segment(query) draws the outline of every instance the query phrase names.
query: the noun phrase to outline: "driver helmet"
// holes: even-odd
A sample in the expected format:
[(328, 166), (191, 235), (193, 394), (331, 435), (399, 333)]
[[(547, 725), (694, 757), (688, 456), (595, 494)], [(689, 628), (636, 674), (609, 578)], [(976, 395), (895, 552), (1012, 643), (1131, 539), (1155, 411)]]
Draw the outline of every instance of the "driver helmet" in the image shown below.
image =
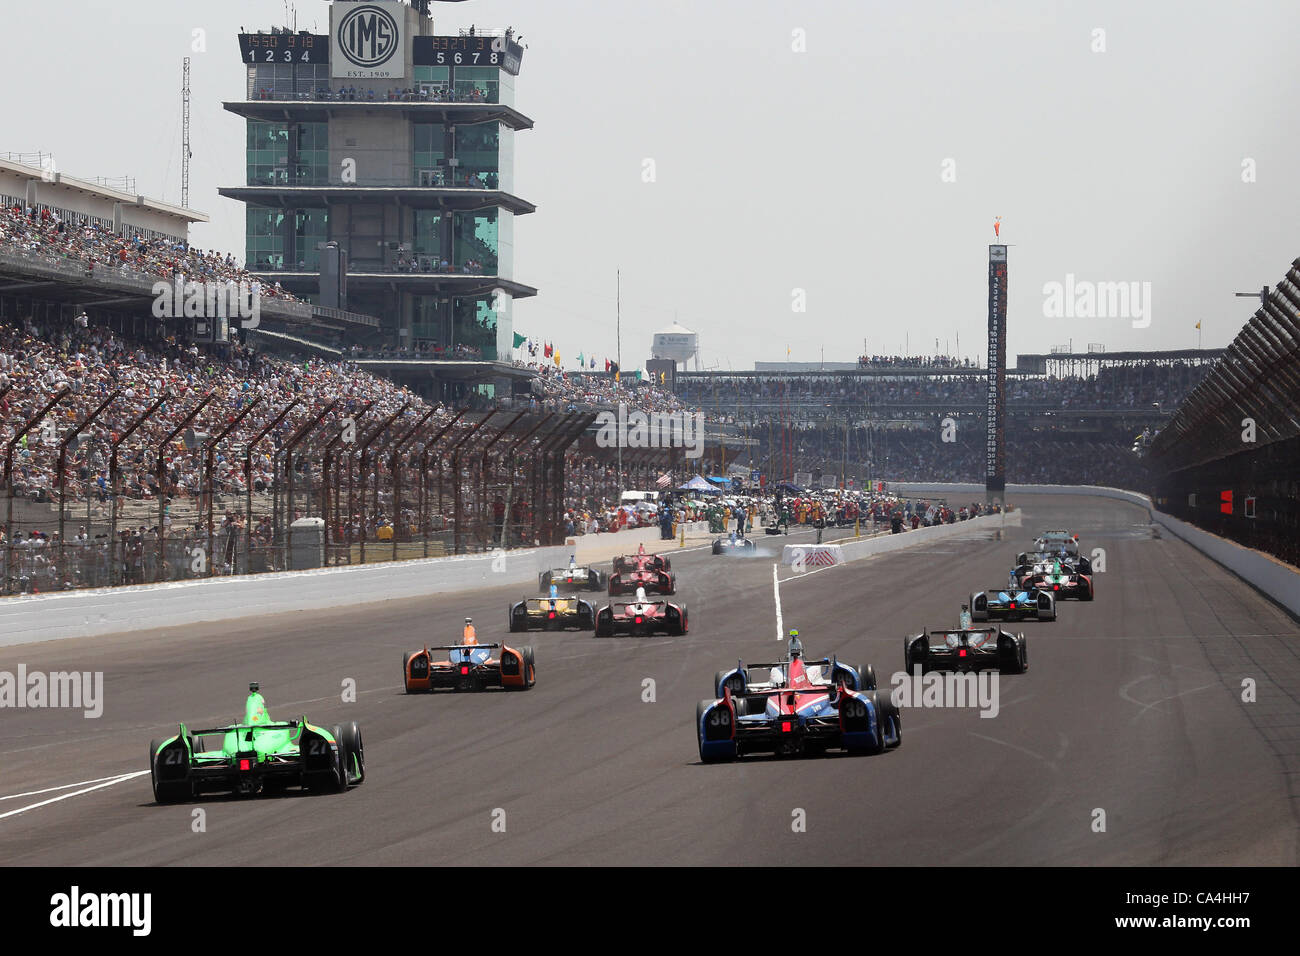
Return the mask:
[(797, 629), (792, 628), (789, 632), (788, 653), (791, 660), (797, 659), (802, 657), (804, 648)]
[(556, 599), (558, 596), (558, 586), (551, 583), (549, 591), (549, 597), (552, 599)]
[(648, 602), (648, 598), (644, 587), (639, 586), (636, 591), (636, 595), (635, 596), (637, 604), (643, 604)]

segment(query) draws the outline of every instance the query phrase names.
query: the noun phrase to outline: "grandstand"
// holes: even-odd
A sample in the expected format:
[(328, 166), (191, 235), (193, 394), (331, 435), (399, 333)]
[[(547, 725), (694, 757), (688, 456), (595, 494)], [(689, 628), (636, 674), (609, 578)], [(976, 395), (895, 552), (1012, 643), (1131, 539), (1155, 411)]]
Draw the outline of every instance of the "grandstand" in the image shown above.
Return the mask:
[[(980, 481), (984, 447), (985, 371), (972, 363), (941, 356), (873, 356), (852, 367), (788, 371), (758, 367), (752, 372), (677, 372), (676, 393), (682, 401), (700, 408), (725, 436), (726, 454), (774, 477), (788, 479), (797, 471), (863, 479)], [(1222, 350), (1183, 350), (1170, 352), (1021, 355), (1007, 374), (1007, 480), (1107, 484), (1145, 489), (1150, 482), (1132, 446), (1161, 427), (1222, 354)]]

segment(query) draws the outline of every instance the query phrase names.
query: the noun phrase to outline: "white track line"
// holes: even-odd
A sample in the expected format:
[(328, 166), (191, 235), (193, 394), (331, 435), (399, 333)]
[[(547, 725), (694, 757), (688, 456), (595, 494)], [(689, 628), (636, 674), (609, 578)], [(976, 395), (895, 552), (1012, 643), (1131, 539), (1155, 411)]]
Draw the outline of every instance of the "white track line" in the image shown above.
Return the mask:
[(779, 589), (780, 585), (778, 574), (779, 563), (773, 563), (773, 577), (774, 593), (776, 616), (776, 623), (777, 641), (783, 640), (783, 622), (782, 609)]
[(105, 781), (115, 781), (121, 778), (122, 773), (110, 776), (103, 777), (27, 792), (0, 796), (0, 801), (30, 797), (86, 785), (99, 783)]
[(125, 774), (83, 789), (51, 798), (20, 808), (0, 814), (0, 820), (73, 797), (108, 787), (150, 773), (149, 769)]

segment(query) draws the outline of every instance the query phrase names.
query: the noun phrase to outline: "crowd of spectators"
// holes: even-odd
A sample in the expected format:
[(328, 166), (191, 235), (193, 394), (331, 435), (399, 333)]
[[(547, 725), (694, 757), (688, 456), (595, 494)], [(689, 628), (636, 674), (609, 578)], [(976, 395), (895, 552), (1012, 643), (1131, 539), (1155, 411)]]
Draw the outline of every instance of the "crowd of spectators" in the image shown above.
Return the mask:
[(977, 367), (975, 362), (969, 358), (939, 355), (929, 356), (909, 356), (863, 355), (858, 358), (858, 366), (863, 367), (943, 368), (973, 368)]
[(359, 90), (353, 86), (334, 88), (322, 86), (308, 91), (285, 91), (263, 86), (255, 91), (252, 98), (257, 100), (288, 101), (436, 102), (449, 103), (495, 103), (495, 98), (489, 89), (475, 85), (469, 88), (456, 89), (443, 85), (431, 85), (418, 88), (401, 88), (395, 87), (384, 90), (365, 89)]
[(694, 408), (668, 389), (645, 382), (637, 382), (629, 375), (616, 382), (613, 376), (606, 373), (569, 371), (547, 362), (528, 362), (516, 361), (514, 366), (536, 369), (539, 375), (531, 382), (533, 406), (546, 411), (571, 411), (586, 407), (614, 407), (623, 402), (631, 409), (649, 413), (694, 412)]
[[(794, 412), (802, 404), (820, 418), (845, 406), (934, 405), (983, 405), (987, 397), (987, 382), (983, 376), (870, 377), (864, 376), (772, 376), (720, 377), (716, 379), (678, 378), (677, 394), (722, 420), (735, 420), (738, 408), (743, 419), (746, 405), (775, 407), (784, 404)], [(1133, 367), (1109, 367), (1090, 377), (1062, 377), (1007, 375), (1005, 396), (1008, 405), (1090, 410), (1151, 409), (1155, 403), (1172, 411), (1200, 381), (1211, 366), (1182, 363), (1163, 365), (1153, 364)]]
[[(984, 434), (958, 431), (953, 442), (945, 442), (939, 429), (903, 427), (852, 431), (845, 449), (843, 428), (795, 430), (792, 434), (791, 456), (810, 470), (817, 464), (838, 475), (844, 461), (852, 472), (864, 472), (875, 478), (893, 481), (930, 481), (981, 482), (985, 479), (986, 453)], [(1150, 491), (1151, 482), (1144, 458), (1132, 450), (1132, 437), (1113, 433), (1087, 437), (1064, 431), (1029, 433), (1006, 432), (1005, 467), (1007, 481), (1025, 483), (1089, 484)], [(757, 433), (756, 460), (768, 461), (767, 434)], [(778, 443), (773, 460), (780, 460), (785, 451), (780, 445), (780, 436), (774, 436)]]
[(344, 351), (344, 358), (350, 360), (365, 359), (413, 360), (483, 360), (483, 348), (462, 343), (447, 347), (436, 341), (417, 341), (413, 347), (388, 345), (370, 347), (358, 345), (349, 346)]
[(186, 281), (247, 282), (259, 296), (293, 301), (302, 301), (281, 288), (278, 282), (270, 286), (263, 285), (232, 256), (212, 250), (196, 249), (181, 240), (118, 235), (100, 224), (82, 218), (66, 220), (52, 210), (14, 205), (0, 208), (0, 250), (17, 252), (51, 263), (75, 263), (93, 274), (95, 269), (117, 270), (151, 279), (172, 281), (181, 275)]

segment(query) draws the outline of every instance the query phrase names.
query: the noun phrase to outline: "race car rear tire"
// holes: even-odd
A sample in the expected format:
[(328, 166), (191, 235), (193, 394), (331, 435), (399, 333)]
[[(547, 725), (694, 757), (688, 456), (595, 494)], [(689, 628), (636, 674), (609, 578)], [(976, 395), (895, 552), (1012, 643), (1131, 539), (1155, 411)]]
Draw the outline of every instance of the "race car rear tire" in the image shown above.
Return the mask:
[(697, 706), (696, 719), (695, 724), (699, 757), (702, 763), (711, 763), (730, 762), (735, 759), (734, 755), (719, 756), (719, 755), (706, 756), (703, 750), (703, 736), (702, 723), (705, 711), (715, 703), (713, 699), (700, 700)]
[(160, 784), (157, 779), (154, 764), (156, 755), (164, 739), (153, 739), (150, 744), (149, 759), (150, 765), (151, 781), (155, 802), (159, 804), (167, 804), (180, 802), (193, 798), (193, 787), (190, 781)]
[(539, 591), (546, 592), (549, 588), (552, 581), (552, 576), (550, 571), (539, 572)]
[(712, 555), (720, 555), (722, 550), (719, 542), (715, 541), (712, 546)]
[(346, 749), (346, 758), (345, 765), (351, 785), (358, 785), (364, 782), (365, 776), (364, 745), (359, 723), (355, 721), (350, 721), (342, 726), (340, 746)]
[(860, 665), (858, 671), (861, 676), (862, 680), (859, 690), (862, 691), (874, 690), (878, 687), (873, 665)]
[(670, 624), (667, 630), (670, 636), (680, 636), (685, 635), (688, 631), (688, 627), (687, 610), (685, 605), (681, 605), (679, 609), (680, 611), (680, 621), (674, 624)]
[(1092, 601), (1094, 598), (1094, 593), (1092, 585), (1090, 583), (1086, 589), (1080, 589), (1079, 596), (1079, 601)]
[(875, 725), (876, 730), (873, 739), (865, 746), (856, 746), (849, 748), (849, 753), (859, 755), (876, 755), (884, 752), (886, 746), (883, 730), (883, 706), (880, 702), (880, 694), (873, 690), (863, 695), (872, 707), (876, 716)]
[(524, 681), (519, 689), (525, 691), (531, 689), (535, 684), (535, 661), (534, 650), (531, 645), (526, 645), (520, 649), (521, 660), (521, 675)]
[(415, 652), (404, 653), (403, 662), (403, 684), (405, 693), (409, 694), (413, 693), (408, 682), (408, 676), (410, 672), (410, 661)]
[(350, 761), (350, 755), (341, 725), (334, 725), (331, 730), (337, 744), (337, 762), (334, 779), (331, 785), (327, 785), (325, 789), (335, 792), (342, 792), (348, 790), (348, 768)]
[[(899, 708), (893, 701), (891, 694), (887, 691), (879, 691), (876, 696), (881, 705), (881, 712), (887, 721), (891, 724), (897, 738), (897, 742), (891, 742), (887, 739), (884, 739), (884, 749), (891, 749), (901, 745), (901, 714)], [(882, 739), (885, 738), (884, 729), (885, 724), (882, 720)]]
[(1022, 656), (1022, 644), (1016, 640), (1009, 643), (1005, 642), (1000, 643), (998, 650), (998, 669), (1000, 674), (1023, 674), (1025, 669), (1025, 662)]
[(905, 657), (906, 673), (912, 677), (918, 669), (923, 676), (929, 672), (928, 659), (928, 645), (917, 651), (917, 645), (908, 646)]

